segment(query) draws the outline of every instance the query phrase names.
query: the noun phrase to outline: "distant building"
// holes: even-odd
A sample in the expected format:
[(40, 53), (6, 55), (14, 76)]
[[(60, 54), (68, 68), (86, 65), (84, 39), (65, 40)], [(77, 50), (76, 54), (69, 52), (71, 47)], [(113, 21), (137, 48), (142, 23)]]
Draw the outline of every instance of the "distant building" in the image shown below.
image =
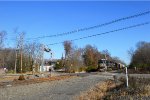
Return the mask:
[(40, 72), (48, 72), (49, 70), (54, 71), (54, 65), (50, 65), (48, 66), (44, 65), (43, 68), (41, 65), (40, 68)]
[(50, 61), (49, 60), (45, 60), (43, 68), (41, 65), (40, 68), (40, 70), (39, 68), (40, 72), (48, 72), (49, 70), (54, 71), (55, 65), (56, 67), (57, 59)]

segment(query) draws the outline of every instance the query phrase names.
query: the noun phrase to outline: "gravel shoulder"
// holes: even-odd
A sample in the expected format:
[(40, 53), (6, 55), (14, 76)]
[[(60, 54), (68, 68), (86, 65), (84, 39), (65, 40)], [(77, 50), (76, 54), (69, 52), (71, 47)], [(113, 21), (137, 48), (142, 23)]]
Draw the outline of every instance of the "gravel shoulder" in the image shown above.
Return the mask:
[(102, 82), (108, 79), (112, 79), (113, 78), (112, 76), (98, 75), (88, 75), (90, 76), (81, 77), (77, 77), (63, 80), (55, 81), (46, 82), (33, 84), (27, 85), (22, 85), (14, 87), (12, 87), (0, 88), (0, 100), (73, 100), (73, 97), (78, 95), (82, 92), (87, 90), (91, 87), (98, 83)]

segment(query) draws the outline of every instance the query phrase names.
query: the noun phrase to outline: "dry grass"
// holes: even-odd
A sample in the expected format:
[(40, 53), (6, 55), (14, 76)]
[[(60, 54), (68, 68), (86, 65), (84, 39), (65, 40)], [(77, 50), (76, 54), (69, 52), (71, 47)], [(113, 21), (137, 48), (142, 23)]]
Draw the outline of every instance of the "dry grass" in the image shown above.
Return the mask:
[(7, 76), (0, 78), (0, 82), (7, 81), (13, 81), (13, 80), (18, 78), (18, 76), (10, 76), (6, 77)]
[(76, 97), (75, 96), (75, 100), (100, 100), (104, 98), (104, 97), (107, 93), (107, 91), (111, 91), (110, 90), (115, 88), (117, 86), (121, 85), (121, 83), (116, 85), (114, 81), (110, 80), (108, 80), (102, 83), (100, 83), (93, 87), (91, 89), (80, 94), (80, 96)]
[(20, 81), (16, 80), (13, 82), (13, 85), (25, 85), (39, 83), (51, 81), (62, 80), (64, 80), (70, 78), (76, 77), (74, 76), (69, 76), (65, 75), (67, 76), (58, 76), (45, 78), (38, 78), (27, 80)]
[(124, 83), (126, 82), (125, 78), (123, 77), (122, 77), (118, 80), (122, 81), (122, 83), (118, 83), (117, 81), (117, 85), (114, 81), (110, 80), (107, 81), (102, 83), (97, 84), (97, 85), (89, 90), (84, 92), (79, 95), (81, 96), (75, 97), (75, 100), (138, 100), (136, 99), (140, 100), (144, 100), (146, 99), (142, 99), (145, 98), (147, 99), (145, 100), (149, 100), (150, 94), (150, 79), (146, 78), (141, 78), (129, 77), (129, 86), (130, 87), (126, 88)]
[(105, 98), (107, 100), (117, 100), (115, 99), (120, 100), (123, 98), (126, 98), (126, 99), (127, 100), (127, 97), (129, 99), (135, 99), (133, 100), (139, 99), (137, 100), (141, 99), (140, 100), (149, 96), (150, 96), (150, 79), (146, 78), (139, 78), (133, 77), (129, 77), (129, 86), (127, 89), (125, 86), (121, 88), (118, 90), (113, 91), (109, 93), (108, 94)]
[[(25, 85), (39, 83), (53, 81), (59, 80), (63, 80), (71, 78), (74, 78), (76, 76), (72, 76), (67, 75), (63, 76), (57, 76), (45, 78), (38, 78), (26, 80), (23, 80), (21, 81), (17, 79), (16, 80), (15, 78), (13, 82), (9, 82), (10, 85), (15, 86), (21, 85)], [(0, 82), (0, 87), (6, 87), (6, 86), (8, 83), (6, 83)]]

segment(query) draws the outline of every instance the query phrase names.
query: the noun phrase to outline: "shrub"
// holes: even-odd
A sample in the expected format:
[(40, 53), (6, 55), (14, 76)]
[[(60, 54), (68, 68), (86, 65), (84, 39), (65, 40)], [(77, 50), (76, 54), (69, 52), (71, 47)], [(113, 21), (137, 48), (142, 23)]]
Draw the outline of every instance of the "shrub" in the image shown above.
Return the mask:
[(90, 67), (87, 67), (86, 71), (89, 72), (93, 72), (97, 71), (97, 68), (92, 66), (88, 66)]
[(79, 70), (79, 72), (86, 71), (86, 68), (84, 67), (80, 67)]
[(14, 71), (12, 70), (6, 70), (6, 73), (14, 73)]
[(60, 69), (64, 67), (63, 62), (63, 60), (58, 60), (55, 67), (53, 68), (57, 69)]

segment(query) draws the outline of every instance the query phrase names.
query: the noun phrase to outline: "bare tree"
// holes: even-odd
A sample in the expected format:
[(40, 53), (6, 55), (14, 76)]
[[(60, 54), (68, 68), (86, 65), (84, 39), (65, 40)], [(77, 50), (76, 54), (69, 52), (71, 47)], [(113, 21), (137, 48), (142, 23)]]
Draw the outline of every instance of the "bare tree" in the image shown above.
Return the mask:
[(14, 57), (15, 59), (15, 50), (12, 48), (3, 48), (2, 50), (1, 48), (0, 55), (0, 66), (3, 67), (4, 67), (10, 70), (13, 70), (15, 61)]
[(83, 49), (75, 47), (74, 47), (71, 52), (70, 59), (71, 66), (73, 70), (75, 70), (82, 71), (79, 69), (83, 69), (84, 65), (83, 59), (82, 54), (83, 56)]
[(102, 53), (104, 57), (102, 58), (109, 60), (111, 60), (111, 53), (106, 49), (107, 50), (103, 50)]
[(71, 53), (72, 48), (72, 44), (71, 41), (64, 41), (63, 46), (64, 44), (65, 56), (65, 60), (64, 64), (66, 68), (66, 71), (70, 69), (67, 68), (70, 66), (69, 58)]
[(1, 31), (0, 34), (0, 49), (3, 47), (4, 43), (4, 39), (6, 35), (6, 31)]
[(23, 64), (23, 53), (24, 39), (25, 33), (24, 32), (20, 32), (18, 38), (17, 42), (20, 54), (20, 71), (22, 74)]
[(72, 45), (71, 41), (64, 41), (63, 46), (64, 44), (65, 55), (65, 59), (69, 57), (70, 53), (71, 53)]
[(126, 65), (124, 61), (123, 61), (118, 57), (114, 56), (116, 57), (111, 57), (111, 58), (113, 62), (122, 64)]
[(28, 65), (28, 67), (29, 65), (32, 70), (32, 75), (34, 73), (35, 69), (37, 70), (39, 69), (35, 67), (39, 67), (37, 66), (41, 63), (42, 53), (42, 52), (40, 48), (41, 45), (38, 43), (35, 42), (31, 43), (25, 44), (25, 48), (24, 49), (25, 55), (29, 56), (28, 57), (28, 63), (27, 61)]
[(131, 48), (127, 51), (128, 53), (128, 54), (130, 57), (131, 59), (133, 57), (134, 53), (135, 52), (133, 48)]
[(4, 41), (6, 34), (6, 32), (5, 31), (1, 31), (0, 34), (0, 66), (1, 64), (0, 68), (2, 65), (4, 67), (6, 62), (5, 59), (7, 57), (3, 56), (5, 55), (4, 50), (3, 46), (4, 48)]

